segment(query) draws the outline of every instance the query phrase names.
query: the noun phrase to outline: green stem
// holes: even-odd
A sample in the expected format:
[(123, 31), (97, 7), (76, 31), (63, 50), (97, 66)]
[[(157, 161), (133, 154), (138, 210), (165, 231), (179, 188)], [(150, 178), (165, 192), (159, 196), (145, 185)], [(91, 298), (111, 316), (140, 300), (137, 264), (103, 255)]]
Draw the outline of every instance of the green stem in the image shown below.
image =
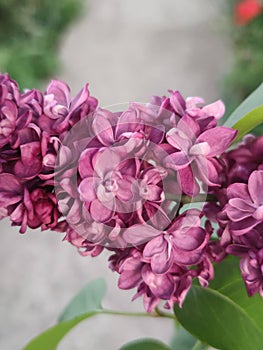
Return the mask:
[(136, 313), (131, 312), (119, 311), (103, 309), (98, 312), (101, 314), (106, 314), (122, 316), (142, 317), (160, 317), (172, 319), (174, 320), (175, 318), (172, 314), (166, 313), (158, 309), (158, 312), (155, 311), (151, 313), (135, 312)]
[(201, 202), (217, 202), (217, 199), (215, 195), (211, 194), (198, 194), (197, 196), (193, 197), (192, 197), (185, 195), (180, 196), (176, 196), (172, 194), (168, 193), (167, 195), (166, 193), (166, 199), (171, 200), (173, 200), (181, 203), (184, 204), (196, 203)]
[(175, 316), (175, 315), (163, 311), (157, 307), (155, 307), (155, 316), (154, 315), (153, 313), (154, 318), (155, 317), (162, 317), (169, 318), (175, 320), (177, 323), (177, 320)]

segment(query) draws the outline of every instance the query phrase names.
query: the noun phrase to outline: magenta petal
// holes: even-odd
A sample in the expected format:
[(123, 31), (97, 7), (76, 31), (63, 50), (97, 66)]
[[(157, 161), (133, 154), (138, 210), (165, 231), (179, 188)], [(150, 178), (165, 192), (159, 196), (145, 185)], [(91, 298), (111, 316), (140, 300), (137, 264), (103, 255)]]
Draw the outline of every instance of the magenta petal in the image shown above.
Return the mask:
[(193, 227), (186, 231), (180, 230), (174, 232), (173, 237), (173, 242), (177, 248), (182, 249), (188, 251), (194, 250), (201, 246), (205, 240), (206, 236), (206, 233), (202, 228), (198, 227)]
[(176, 113), (180, 116), (182, 116), (185, 112), (186, 105), (185, 102), (184, 98), (182, 96), (179, 91), (171, 92), (170, 101), (171, 105)]
[(126, 272), (121, 274), (119, 279), (118, 282), (118, 287), (125, 290), (133, 288), (137, 286), (141, 279), (141, 275), (140, 271), (128, 271)]
[(263, 197), (262, 193), (263, 189), (263, 171), (254, 171), (250, 176), (248, 182), (248, 190), (253, 201), (256, 205), (263, 205)]
[(227, 205), (226, 210), (228, 217), (234, 222), (242, 220), (250, 216), (255, 212), (256, 208), (250, 203), (238, 198), (233, 198), (229, 200), (229, 205)]
[(170, 299), (174, 291), (175, 285), (173, 280), (171, 276), (165, 274), (159, 275), (154, 274), (147, 265), (143, 268), (142, 272), (142, 276), (145, 283), (147, 284), (154, 295), (165, 300)]
[(23, 190), (20, 182), (14, 175), (6, 173), (2, 173), (1, 175), (0, 173), (0, 206), (5, 208), (12, 204), (19, 202), (22, 198), (22, 196)]
[(168, 252), (166, 251), (161, 254), (157, 254), (152, 257), (151, 261), (151, 265), (152, 271), (156, 274), (163, 274), (167, 273), (173, 264), (174, 262), (173, 258), (173, 254), (172, 252), (172, 256), (168, 257)]
[(97, 197), (101, 203), (112, 203), (115, 197), (114, 193), (110, 191), (109, 192), (101, 182), (97, 187), (96, 190)]
[(170, 129), (166, 135), (166, 136), (168, 143), (176, 149), (180, 151), (185, 151), (183, 152), (187, 153), (192, 144), (192, 141), (184, 132), (177, 128), (172, 128), (174, 129)]
[(122, 174), (124, 174), (127, 176), (133, 177), (137, 176), (140, 166), (140, 162), (138, 158), (133, 158), (135, 159), (126, 159), (120, 162), (117, 167), (116, 170)]
[(101, 143), (106, 146), (111, 146), (109, 145), (113, 144), (114, 140), (113, 130), (109, 120), (111, 120), (111, 113), (107, 111), (101, 110), (100, 110), (95, 113), (95, 117), (93, 123), (93, 129), (95, 134)]
[(125, 240), (129, 243), (136, 245), (138, 245), (148, 241), (150, 239), (160, 234), (160, 231), (157, 230), (149, 225), (137, 224), (131, 226), (125, 230), (123, 236)]
[(203, 249), (191, 251), (185, 251), (174, 247), (173, 250), (174, 263), (181, 264), (189, 266), (194, 265), (200, 262), (201, 257), (202, 259), (203, 253)]
[(258, 220), (257, 220), (252, 217), (248, 217), (243, 220), (241, 220), (237, 222), (230, 222), (229, 227), (230, 230), (233, 235), (239, 236), (243, 235), (247, 233), (258, 224)]
[(195, 119), (186, 114), (179, 120), (178, 125), (178, 127), (182, 133), (186, 136), (183, 137), (186, 137), (194, 143), (196, 139), (197, 135), (201, 134), (200, 133), (200, 129), (199, 125)]
[(178, 180), (182, 189), (182, 190), (186, 195), (190, 196), (194, 196), (198, 194), (200, 190), (199, 186), (194, 177), (193, 171), (191, 166), (188, 166), (183, 169), (180, 169), (178, 172)]
[(92, 160), (98, 149), (94, 148), (90, 148), (85, 150), (81, 153), (81, 155), (78, 163), (78, 167), (80, 175), (82, 178), (94, 176), (95, 171), (92, 164)]
[(80, 199), (83, 201), (91, 202), (92, 201), (96, 198), (95, 187), (97, 180), (96, 182), (96, 178), (90, 177), (89, 177), (82, 180), (78, 188), (78, 191), (80, 195)]
[(164, 230), (169, 226), (170, 222), (171, 222), (169, 218), (162, 207), (158, 204), (153, 202), (147, 201), (146, 201), (144, 205), (144, 209), (146, 210), (147, 215), (149, 218), (149, 223), (159, 230), (160, 231)]
[(132, 201), (133, 197), (132, 187), (132, 183), (130, 181), (121, 179), (119, 180), (118, 181), (118, 190), (117, 195), (118, 199), (119, 199), (123, 202), (125, 202)]
[[(90, 95), (88, 87), (88, 84), (85, 84), (85, 85), (77, 94), (73, 99), (71, 102), (70, 107), (70, 109), (71, 113), (79, 108), (84, 103), (89, 99)], [(96, 98), (95, 101), (92, 102), (96, 105)]]
[(167, 248), (167, 241), (164, 239), (163, 234), (160, 234), (160, 235), (151, 239), (146, 245), (143, 251), (143, 254), (145, 258), (152, 258), (154, 255), (163, 253)]
[(203, 107), (202, 110), (204, 112), (209, 116), (213, 116), (214, 118), (218, 120), (224, 115), (225, 111), (225, 107), (224, 103), (220, 100), (219, 100), (215, 102), (210, 104)]
[(150, 201), (159, 202), (160, 202), (163, 200), (164, 196), (162, 188), (159, 187), (155, 185), (148, 185), (141, 187), (140, 193), (143, 199)]
[(97, 199), (95, 199), (95, 200), (91, 202), (90, 208), (90, 212), (93, 219), (98, 222), (105, 222), (109, 221), (112, 217), (114, 213), (108, 206), (107, 208), (107, 203), (103, 204)]
[(197, 143), (206, 142), (209, 144), (210, 148), (210, 152), (207, 156), (213, 157), (222, 154), (229, 146), (235, 137), (237, 133), (237, 131), (226, 127), (220, 126), (204, 131), (197, 139)]
[(196, 165), (198, 169), (198, 174), (201, 180), (206, 184), (212, 186), (220, 186), (219, 183), (219, 176), (218, 171), (215, 165), (216, 165), (217, 159), (212, 158), (208, 158), (201, 156), (196, 156), (195, 159)]
[(191, 158), (185, 153), (182, 151), (178, 151), (180, 152), (175, 152), (167, 156), (164, 160), (164, 165), (169, 168), (177, 170), (185, 168), (191, 162)]
[(140, 259), (136, 259), (132, 257), (130, 257), (121, 265), (120, 272), (120, 277), (118, 281), (118, 287), (122, 289), (130, 289), (136, 287), (142, 278), (141, 275), (141, 270), (143, 265)]
[(233, 183), (235, 184), (231, 184), (227, 189), (227, 195), (229, 199), (234, 198), (239, 198), (250, 202), (251, 200), (248, 191), (247, 185), (243, 183)]
[(92, 160), (93, 168), (97, 170), (96, 171), (98, 175), (101, 179), (103, 179), (107, 176), (108, 178), (108, 174), (117, 169), (120, 163), (120, 156), (119, 154), (115, 152), (114, 148), (105, 148), (96, 153)]
[(65, 106), (69, 106), (70, 100), (70, 89), (68, 85), (58, 80), (52, 80), (50, 84), (48, 85), (47, 89), (46, 94), (53, 94), (55, 99), (58, 103), (59, 104)]

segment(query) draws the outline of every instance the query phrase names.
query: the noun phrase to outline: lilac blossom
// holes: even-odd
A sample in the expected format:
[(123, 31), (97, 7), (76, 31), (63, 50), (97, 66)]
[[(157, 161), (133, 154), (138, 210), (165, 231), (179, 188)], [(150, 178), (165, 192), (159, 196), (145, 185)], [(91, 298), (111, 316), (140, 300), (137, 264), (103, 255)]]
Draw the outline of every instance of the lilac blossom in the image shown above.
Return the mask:
[(230, 254), (241, 257), (240, 264), (241, 273), (245, 283), (247, 291), (249, 296), (253, 296), (254, 294), (259, 293), (263, 298), (263, 245), (262, 226), (258, 229), (252, 229), (246, 234), (235, 238), (235, 242), (227, 247), (227, 252)]
[(148, 241), (143, 251), (144, 258), (150, 261), (153, 272), (160, 274), (166, 273), (174, 263), (181, 264), (188, 266), (197, 264), (201, 259), (209, 239), (209, 236), (204, 229), (200, 228), (200, 212), (196, 210), (188, 210), (173, 221), (166, 231), (161, 232), (150, 225), (134, 225), (126, 229), (124, 237), (130, 244), (139, 245)]
[(238, 183), (231, 184), (227, 189), (228, 202), (225, 207), (224, 211), (229, 219), (229, 229), (235, 236), (244, 234), (250, 231), (254, 227), (263, 222), (263, 199), (262, 194), (260, 190), (263, 186), (263, 171), (253, 171), (248, 180), (248, 184)]
[(173, 148), (169, 155), (165, 158), (164, 163), (166, 166), (178, 171), (180, 181), (182, 186), (182, 190), (187, 194), (191, 196), (196, 195), (199, 191), (198, 185), (195, 179), (195, 173), (206, 185), (213, 186), (220, 186), (219, 175), (220, 165), (215, 157), (220, 155), (225, 151), (236, 136), (236, 131), (225, 127), (217, 127), (206, 130), (200, 134), (200, 128), (197, 122), (186, 116), (185, 116), (180, 119), (175, 127), (169, 130), (166, 137), (168, 142)]
[[(9, 78), (8, 74), (1, 74), (0, 79), (0, 155), (1, 197), (2, 206), (1, 217), (9, 216), (13, 224), (21, 227), (20, 232), (25, 233), (27, 225), (32, 228), (51, 229), (60, 231), (65, 229), (64, 221), (61, 221), (61, 213), (58, 208), (58, 202), (54, 190), (54, 173), (56, 158), (64, 135), (62, 131), (68, 130), (88, 113), (94, 110), (97, 105), (97, 100), (91, 97), (87, 86), (71, 101), (66, 84), (55, 80), (49, 85), (45, 94), (37, 90), (30, 90), (20, 93), (17, 83)], [(54, 119), (59, 123), (59, 128), (55, 127)], [(50, 114), (51, 105), (54, 111)], [(64, 109), (60, 106), (64, 105)]]
[[(28, 227), (54, 230), (66, 233), (64, 239), (74, 245), (82, 255), (96, 257), (105, 249), (111, 252), (110, 268), (119, 274), (118, 286), (122, 289), (136, 288), (135, 298), (142, 296), (146, 310), (150, 313), (161, 300), (165, 300), (165, 307), (171, 308), (175, 302), (181, 307), (194, 279), (198, 280), (201, 286), (205, 288), (214, 276), (213, 262), (220, 262), (229, 254), (241, 257), (240, 268), (249, 296), (259, 292), (262, 296), (263, 236), (263, 202), (260, 190), (263, 184), (262, 138), (247, 137), (236, 149), (226, 152), (236, 135), (237, 131), (216, 124), (226, 111), (221, 100), (208, 105), (199, 97), (184, 98), (178, 91), (169, 91), (170, 96), (154, 97), (146, 106), (132, 101), (126, 110), (114, 113), (98, 107), (98, 101), (90, 95), (88, 83), (73, 99), (67, 84), (54, 79), (48, 86), (45, 93), (34, 89), (20, 92), (17, 83), (4, 74), (0, 78), (0, 219), (9, 216), (13, 225), (20, 226), (20, 232), (24, 233)], [(200, 191), (207, 192), (213, 201), (201, 210), (185, 208), (184, 203), (193, 201)], [(218, 224), (217, 239), (212, 238), (213, 230), (211, 221)]]

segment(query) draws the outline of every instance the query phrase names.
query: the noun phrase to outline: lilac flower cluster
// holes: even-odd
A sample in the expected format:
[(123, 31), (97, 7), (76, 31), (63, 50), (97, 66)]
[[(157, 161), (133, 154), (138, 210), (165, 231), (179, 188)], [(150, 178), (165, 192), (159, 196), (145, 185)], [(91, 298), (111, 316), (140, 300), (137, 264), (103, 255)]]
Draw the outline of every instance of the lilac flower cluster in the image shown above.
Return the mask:
[[(240, 268), (250, 296), (259, 291), (263, 297), (263, 200), (260, 189), (263, 185), (263, 137), (247, 136), (238, 148), (227, 152), (238, 131), (218, 125), (218, 120), (224, 115), (224, 106), (221, 100), (206, 106), (201, 98), (191, 97), (185, 100), (178, 91), (169, 91), (169, 96), (153, 97), (147, 105), (132, 102), (125, 111), (111, 112), (98, 106), (97, 100), (90, 95), (87, 84), (72, 100), (68, 85), (57, 80), (52, 80), (44, 94), (37, 90), (19, 91), (18, 84), (6, 74), (0, 76), (0, 218), (10, 217), (12, 224), (20, 226), (20, 232), (24, 233), (28, 227), (54, 230), (67, 233), (64, 239), (76, 246), (82, 255), (97, 256), (105, 249), (111, 252), (109, 267), (120, 275), (118, 284), (121, 289), (137, 288), (134, 298), (143, 296), (145, 308), (149, 312), (163, 299), (167, 308), (177, 303), (181, 306), (195, 278), (204, 288), (214, 276), (213, 263), (220, 262), (228, 253), (241, 257)], [(212, 220), (218, 224), (217, 241), (212, 226)], [(197, 209), (192, 202), (210, 202)]]
[(56, 171), (56, 189), (59, 200), (59, 207), (69, 224), (66, 239), (79, 248), (81, 254), (96, 256), (105, 248), (114, 252), (110, 259), (110, 268), (120, 274), (119, 287), (123, 289), (137, 288), (137, 296), (143, 295), (146, 310), (151, 311), (160, 300), (166, 300), (166, 307), (171, 307), (175, 302), (181, 305), (192, 283), (193, 278), (198, 278), (201, 285), (205, 287), (213, 276), (213, 261), (220, 260), (221, 248), (210, 239), (212, 232), (211, 223), (207, 220), (203, 226), (200, 219), (204, 216), (202, 210), (181, 208), (185, 199), (191, 200), (209, 187), (221, 187), (220, 173), (223, 167), (218, 158), (229, 146), (235, 137), (237, 131), (217, 125), (217, 120), (224, 114), (224, 107), (221, 101), (202, 107), (203, 100), (195, 98), (184, 100), (180, 93), (170, 91), (170, 97), (154, 97), (150, 103), (145, 105), (132, 102), (127, 110), (115, 113), (99, 108), (72, 129), (60, 149)]
[(90, 96), (87, 84), (73, 100), (70, 99), (70, 91), (67, 85), (59, 81), (52, 81), (44, 94), (37, 90), (28, 90), (21, 94), (17, 83), (6, 74), (1, 74), (0, 79), (0, 208), (0, 219), (9, 216), (13, 225), (19, 225), (21, 234), (25, 232), (27, 227), (34, 228), (41, 227), (42, 230), (50, 229), (64, 232), (66, 225), (58, 208), (58, 202), (54, 190), (54, 173), (56, 157), (62, 141), (66, 134), (72, 127), (76, 123), (88, 113), (94, 110), (97, 106), (97, 100)]
[(208, 204), (208, 213), (212, 210), (218, 214), (214, 217), (220, 226), (219, 232), (220, 242), (226, 253), (241, 257), (240, 264), (241, 271), (247, 290), (249, 296), (259, 293), (263, 298), (263, 197), (262, 193), (263, 183), (263, 136), (257, 138), (252, 135), (247, 135), (239, 146), (235, 149), (222, 155), (220, 159), (223, 167), (222, 176), (222, 188), (215, 192), (218, 200), (218, 205), (212, 207)]

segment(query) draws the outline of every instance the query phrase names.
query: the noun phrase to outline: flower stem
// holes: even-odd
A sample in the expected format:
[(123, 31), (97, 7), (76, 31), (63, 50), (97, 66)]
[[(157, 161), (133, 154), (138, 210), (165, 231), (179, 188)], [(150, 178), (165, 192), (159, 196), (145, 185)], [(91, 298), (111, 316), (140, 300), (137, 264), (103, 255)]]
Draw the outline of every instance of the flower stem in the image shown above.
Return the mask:
[(104, 314), (116, 315), (123, 316), (142, 317), (158, 317), (169, 318), (175, 320), (175, 316), (171, 314), (167, 313), (164, 312), (158, 309), (158, 311), (157, 312), (155, 308), (155, 311), (150, 313), (136, 312), (131, 312), (119, 311), (104, 309), (99, 312), (99, 313)]
[(186, 195), (178, 196), (168, 193), (167, 193), (165, 197), (166, 199), (176, 201), (182, 203), (183, 205), (186, 204), (202, 202), (217, 202), (217, 199), (215, 195), (211, 194), (202, 193), (197, 195), (198, 196), (192, 197)]
[(215, 195), (211, 194), (207, 194), (203, 193), (205, 194), (198, 194), (197, 196), (193, 197), (188, 196), (184, 195), (183, 195), (181, 199), (181, 203), (186, 204), (202, 202), (217, 202), (217, 199)]

